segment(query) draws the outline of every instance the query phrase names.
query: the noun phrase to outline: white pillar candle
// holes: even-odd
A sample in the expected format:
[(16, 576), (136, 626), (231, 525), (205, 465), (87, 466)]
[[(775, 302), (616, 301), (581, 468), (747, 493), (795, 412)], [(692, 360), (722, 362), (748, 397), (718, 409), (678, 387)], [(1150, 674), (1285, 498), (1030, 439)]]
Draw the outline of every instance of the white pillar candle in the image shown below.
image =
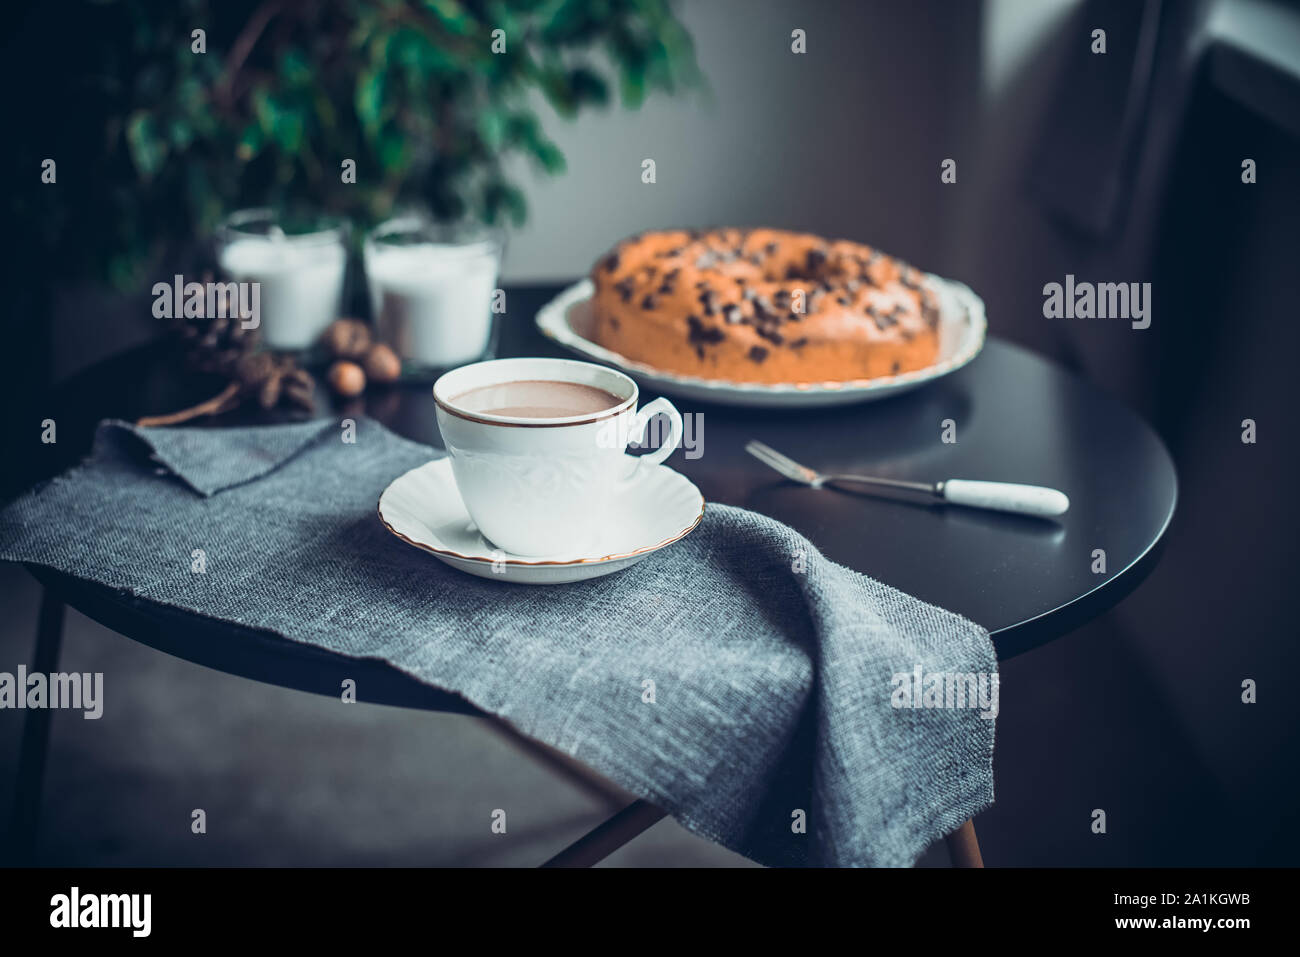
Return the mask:
[(273, 224), (263, 233), (252, 232), (242, 225), (225, 229), (218, 257), (223, 274), (236, 282), (260, 282), (260, 328), (262, 341), (268, 348), (290, 351), (305, 350), (314, 345), (331, 322), (340, 315), (347, 257), (341, 230), (331, 230), (303, 235), (287, 235)]
[(366, 242), (365, 265), (374, 321), (380, 338), (391, 344), (408, 364), (429, 369), (443, 369), (483, 358), (491, 344), (493, 304), (500, 261), (500, 244), (493, 238), (480, 235), (457, 242), (439, 241), (448, 233), (407, 219), (380, 226)]

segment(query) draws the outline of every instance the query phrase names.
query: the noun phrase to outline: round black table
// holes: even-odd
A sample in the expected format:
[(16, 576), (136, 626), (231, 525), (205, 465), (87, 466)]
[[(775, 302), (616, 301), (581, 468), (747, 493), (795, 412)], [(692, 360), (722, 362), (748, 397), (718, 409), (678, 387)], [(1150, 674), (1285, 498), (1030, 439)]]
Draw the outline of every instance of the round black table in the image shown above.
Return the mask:
[[(801, 410), (737, 409), (673, 398), (681, 413), (692, 416), (697, 450), (676, 452), (667, 462), (697, 483), (706, 500), (755, 509), (792, 525), (832, 559), (988, 627), (1001, 659), (1059, 637), (1112, 607), (1150, 572), (1174, 510), (1178, 489), (1172, 461), (1155, 432), (1121, 404), (1055, 366), (1013, 345), (990, 338), (981, 354), (965, 369), (900, 397), (837, 408)], [(60, 429), (58, 445), (37, 446), (46, 477), (85, 455), (96, 421), (175, 411), (217, 392), (221, 384), (186, 373), (171, 345), (161, 341), (98, 364), (61, 386), (49, 405)], [(1051, 486), (1067, 492), (1072, 507), (1060, 520), (1048, 521), (954, 507), (934, 507), (811, 489), (788, 482), (744, 452), (744, 443), (755, 438), (817, 469), (930, 481), (952, 478), (998, 480)], [(439, 445), (434, 403), (427, 384), (382, 389), (345, 405), (321, 394), (318, 415), (367, 414), (411, 440)], [(498, 352), (502, 355), (568, 355), (534, 329), (534, 313), (560, 286), (510, 289)], [(40, 577), (74, 607), (91, 601), (94, 590), (66, 576), (42, 572)], [(246, 410), (195, 424), (217, 425), (285, 419)], [(189, 642), (165, 649), (219, 667)], [(953, 420), (956, 442), (943, 442), (944, 420)], [(1097, 548), (1105, 552), (1105, 573), (1095, 572)], [(293, 654), (311, 656), (301, 645), (292, 645)], [(96, 602), (96, 617), (111, 613)]]
[[(991, 338), (972, 364), (918, 390), (878, 402), (811, 410), (737, 409), (673, 398), (681, 413), (692, 416), (694, 450), (676, 452), (667, 463), (693, 479), (707, 500), (755, 509), (792, 525), (832, 559), (988, 627), (1000, 660), (1059, 637), (1111, 608), (1142, 581), (1153, 567), (1176, 504), (1177, 482), (1171, 458), (1154, 432), (1125, 407), (1074, 376), (1016, 346)], [(31, 569), (46, 587), (35, 670), (55, 671), (62, 604), (68, 604), (120, 633), (182, 658), (240, 676), (335, 696), (344, 677), (356, 679), (358, 700), (476, 714), (476, 708), (454, 694), (430, 688), (382, 663), (348, 659), (271, 635), (181, 612), (45, 569)], [(59, 425), (58, 444), (34, 446), (35, 478), (52, 476), (85, 455), (98, 420), (169, 413), (219, 392), (222, 383), (186, 373), (174, 345), (165, 341), (130, 351), (90, 368), (62, 385), (44, 406)], [(787, 481), (743, 451), (749, 439), (757, 439), (816, 469), (928, 481), (963, 477), (1059, 487), (1072, 501), (1068, 514), (1051, 521), (952, 507), (920, 505), (806, 488)], [(343, 404), (319, 394), (317, 415), (367, 414), (407, 438), (439, 445), (434, 403), (428, 385), (398, 385)], [(509, 289), (498, 349), (500, 355), (566, 355), (534, 329), (533, 316), (561, 286)], [(288, 416), (245, 409), (201, 424), (213, 425), (284, 421)], [(955, 442), (943, 441), (947, 419), (955, 429)], [(1105, 572), (1098, 569), (1097, 549), (1104, 552)]]

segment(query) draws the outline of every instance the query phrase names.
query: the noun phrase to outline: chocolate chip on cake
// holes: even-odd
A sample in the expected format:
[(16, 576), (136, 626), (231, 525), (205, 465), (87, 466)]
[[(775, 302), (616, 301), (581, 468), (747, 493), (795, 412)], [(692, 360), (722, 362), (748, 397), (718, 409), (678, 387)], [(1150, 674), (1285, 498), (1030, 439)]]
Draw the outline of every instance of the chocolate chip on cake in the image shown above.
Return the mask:
[(885, 331), (896, 324), (897, 320), (890, 314), (883, 314), (873, 305), (867, 307), (866, 311), (881, 331)]
[(643, 299), (641, 303), (641, 308), (645, 310), (653, 310), (656, 306), (657, 302), (653, 296), (654, 295), (647, 294)]
[(618, 267), (620, 260), (619, 253), (613, 252), (604, 260), (604, 267), (607, 272), (614, 272)]
[(811, 248), (806, 255), (806, 269), (810, 274), (814, 274), (827, 262), (828, 256), (825, 250), (818, 248)]
[(754, 362), (759, 363), (763, 362), (769, 354), (767, 349), (757, 345), (750, 348), (747, 356)]
[(623, 302), (630, 302), (633, 295), (634, 289), (633, 281), (629, 278), (621, 281), (615, 284), (614, 288), (619, 292)]
[(776, 345), (780, 345), (784, 342), (784, 338), (776, 329), (766, 326), (759, 326), (756, 331), (759, 336), (764, 338)]
[(738, 305), (733, 304), (727, 306), (723, 311), (723, 315), (726, 322), (730, 324), (737, 324), (742, 322), (744, 317), (741, 310)]
[(692, 315), (687, 317), (688, 329), (688, 341), (697, 346), (708, 344), (715, 344), (724, 340), (726, 335), (721, 328), (705, 326), (698, 317)]
[(794, 349), (799, 349), (806, 345), (808, 341), (807, 337), (801, 337), (790, 342), (790, 347)]

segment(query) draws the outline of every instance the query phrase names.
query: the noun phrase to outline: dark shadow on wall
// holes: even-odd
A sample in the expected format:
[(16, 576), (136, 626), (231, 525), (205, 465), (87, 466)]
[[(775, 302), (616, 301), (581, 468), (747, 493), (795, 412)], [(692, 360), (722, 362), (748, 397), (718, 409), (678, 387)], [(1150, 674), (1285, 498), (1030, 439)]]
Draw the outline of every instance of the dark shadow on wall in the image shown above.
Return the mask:
[[(1300, 664), (1290, 603), (1300, 551), (1295, 537), (1300, 511), (1285, 480), (1300, 463), (1289, 429), (1300, 327), (1295, 318), (1300, 286), (1300, 155), (1294, 133), (1271, 110), (1254, 108), (1247, 88), (1225, 93), (1209, 66), (1212, 47), (1193, 57), (1209, 3), (1165, 4), (1144, 131), (1119, 229), (1099, 238), (1067, 224), (1029, 188), (1045, 127), (1077, 121), (1048, 90), (1088, 81), (1069, 66), (1109, 4), (1086, 2), (1038, 52), (981, 128), (980, 162), (994, 180), (963, 218), (957, 274), (987, 299), (992, 330), (1061, 360), (1148, 416), (1168, 445), (1180, 472), (1180, 503), (1159, 568), (1118, 610), (1082, 633), (1013, 665), (1062, 693), (1081, 685), (1100, 689), (1076, 705), (1097, 738), (1078, 738), (1079, 759), (1095, 761), (1095, 783), (1119, 807), (1145, 788), (1148, 806), (1132, 806), (1146, 821), (1136, 861), (1295, 864), (1300, 858), (1300, 837), (1290, 828), (1297, 777), (1292, 759), (1300, 742), (1300, 716), (1288, 703), (1288, 678)], [(1136, 331), (1123, 321), (1045, 319), (1042, 285), (1062, 281), (1068, 272), (1083, 280), (1152, 283), (1152, 326)], [(1033, 785), (1012, 759), (1002, 774), (1000, 800)], [(1118, 113), (1109, 127), (1093, 117), (1092, 136), (1120, 136)], [(1258, 704), (1242, 703), (1242, 682), (1258, 682)], [(1063, 737), (1044, 732), (1026, 753), (1059, 744)], [(1255, 159), (1258, 182), (1242, 183), (1242, 161)], [(1101, 643), (1095, 654), (1072, 654), (1084, 636)], [(1242, 443), (1243, 419), (1257, 423), (1257, 443)], [(1071, 656), (1070, 673), (1050, 674), (1052, 658)], [(1003, 242), (983, 242), (992, 223), (1001, 224)], [(1004, 760), (1015, 752), (1013, 735), (999, 741)], [(1142, 767), (1165, 769), (1150, 780)]]

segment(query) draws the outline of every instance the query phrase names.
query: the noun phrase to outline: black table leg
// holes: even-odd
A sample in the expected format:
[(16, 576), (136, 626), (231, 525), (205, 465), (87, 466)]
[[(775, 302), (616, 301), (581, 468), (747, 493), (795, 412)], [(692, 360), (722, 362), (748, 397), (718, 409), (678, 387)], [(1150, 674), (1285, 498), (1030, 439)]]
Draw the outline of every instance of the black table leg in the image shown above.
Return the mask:
[(586, 868), (591, 867), (667, 816), (666, 812), (644, 800), (636, 800), (631, 804), (542, 865), (548, 868)]
[[(9, 864), (26, 865), (34, 864), (44, 774), (52, 712), (49, 707), (27, 710), (21, 740), (12, 817), (5, 856)], [(32, 672), (49, 675), (57, 670), (60, 652), (65, 608), (64, 603), (47, 589), (43, 589)], [(25, 689), (18, 689), (19, 694), (25, 693)]]
[(623, 809), (543, 864), (542, 867), (574, 868), (590, 868), (668, 815), (645, 800), (634, 800), (623, 790), (567, 755), (522, 734), (505, 720), (489, 716), (489, 724), (542, 763), (604, 801), (624, 803)]

